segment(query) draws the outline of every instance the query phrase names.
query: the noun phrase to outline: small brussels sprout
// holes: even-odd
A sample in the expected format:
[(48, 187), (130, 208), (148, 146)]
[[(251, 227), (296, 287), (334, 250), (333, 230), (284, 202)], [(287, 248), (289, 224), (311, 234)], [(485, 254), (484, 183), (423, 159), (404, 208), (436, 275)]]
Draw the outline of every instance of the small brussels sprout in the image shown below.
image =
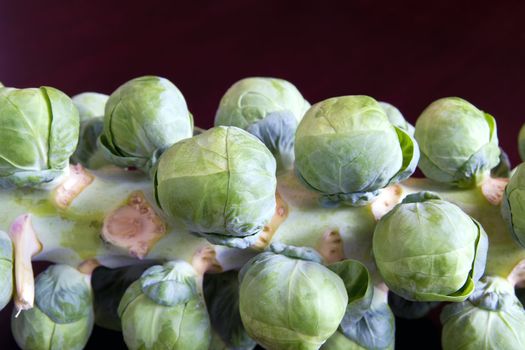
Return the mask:
[(408, 123), (398, 108), (386, 102), (380, 102), (379, 103), (385, 112), (391, 124), (407, 132), (410, 136), (414, 136), (415, 129), (414, 126)]
[(37, 276), (35, 283), (35, 306), (17, 316), (13, 313), (11, 321), (12, 333), (18, 345), (23, 349), (84, 349), (92, 330), (94, 317), (92, 306), (92, 294), (88, 276), (67, 265), (53, 265)]
[(275, 161), (268, 149), (257, 138), (238, 128), (221, 126), (210, 129), (197, 136), (179, 142), (166, 151), (160, 158), (155, 179), (155, 192), (160, 208), (169, 216), (183, 221), (193, 233), (206, 237), (212, 243), (244, 248), (254, 243), (265, 224), (269, 222), (275, 211), (275, 192), (276, 188)]
[(36, 186), (53, 180), (67, 171), (70, 157), (73, 153), (78, 142), (79, 124), (78, 112), (70, 98), (59, 90), (49, 87), (23, 89), (5, 88), (0, 89), (0, 115), (3, 125), (0, 129), (0, 139), (2, 143), (0, 150), (0, 187), (16, 187)]
[(252, 77), (240, 80), (230, 87), (221, 100), (215, 119), (215, 125), (234, 126), (244, 129), (256, 136), (267, 146), (277, 160), (277, 170), (293, 169), (294, 155), (293, 147), (295, 132), (299, 122), (310, 105), (293, 84), (285, 80), (273, 78)]
[(428, 106), (419, 117), (416, 123), (415, 137), (421, 150), (420, 168), (426, 177), (438, 182), (446, 183), (460, 187), (473, 187), (487, 176), (492, 168), (498, 165), (500, 152), (498, 145), (496, 122), (492, 116), (481, 111), (467, 101), (457, 97), (449, 97), (437, 100)]
[(497, 349), (516, 350), (525, 348), (525, 333), (522, 328), (525, 323), (525, 311), (522, 305), (514, 294), (513, 288), (506, 279), (496, 277), (486, 277), (480, 281), (475, 292), (464, 302), (450, 304), (443, 309), (441, 316), (441, 321), (443, 325), (442, 336), (442, 345), (444, 350), (482, 350)]
[(524, 247), (525, 247), (525, 163), (522, 163), (516, 168), (511, 177), (510, 180), (505, 189), (501, 207), (501, 212), (514, 239)]
[(103, 117), (104, 115), (105, 106), (110, 96), (104, 94), (92, 92), (85, 92), (72, 97), (72, 100), (79, 112), (80, 122), (96, 117)]
[(240, 271), (240, 282), (239, 306), (242, 321), (248, 334), (266, 349), (278, 350), (285, 349), (317, 349), (335, 332), (344, 316), (348, 300), (344, 282), (337, 274), (320, 264), (322, 258), (311, 250), (303, 250), (291, 247), (283, 248), (271, 245), (271, 249), (281, 253), (266, 251), (251, 259)]
[(102, 133), (99, 139), (99, 145), (107, 159), (114, 164), (123, 167), (134, 167), (139, 168), (148, 173), (154, 166), (160, 153), (178, 141), (192, 136), (193, 130), (193, 119), (187, 108), (186, 102), (179, 89), (168, 80), (164, 78), (153, 76), (144, 76), (128, 81), (111, 94), (105, 106), (104, 125)]
[(352, 205), (362, 205), (367, 203), (377, 195), (380, 189), (408, 178), (415, 170), (419, 156), (418, 146), (413, 138), (405, 131), (392, 125), (380, 104), (369, 96), (344, 96), (328, 99), (318, 103), (310, 108), (297, 128), (295, 144), (296, 168), (298, 175), (308, 187), (321, 193), (321, 203), (326, 206), (333, 206), (340, 202)]
[(525, 124), (523, 124), (523, 125), (521, 128), (520, 133), (518, 137), (518, 146), (520, 153), (521, 160), (525, 162)]
[(377, 266), (385, 282), (393, 292), (408, 300), (415, 301), (463, 301), (473, 292), (475, 283), (484, 272), (488, 246), (488, 237), (479, 223), (467, 215), (457, 206), (441, 199), (435, 194), (428, 192), (421, 192), (408, 196), (387, 214), (381, 218), (375, 229), (373, 239), (373, 252)]
[(162, 265), (155, 265), (146, 270), (139, 279), (131, 284), (120, 301), (118, 312), (122, 322), (122, 329), (124, 340), (129, 349), (158, 349), (163, 348), (175, 350), (193, 349), (198, 350), (208, 350), (210, 344), (211, 332), (209, 320), (204, 302), (198, 292), (195, 273), (191, 265), (183, 261), (171, 261)]
[(0, 279), (2, 286), (0, 289), (0, 311), (8, 304), (11, 299), (13, 291), (13, 247), (12, 242), (8, 235), (4, 231), (0, 231)]

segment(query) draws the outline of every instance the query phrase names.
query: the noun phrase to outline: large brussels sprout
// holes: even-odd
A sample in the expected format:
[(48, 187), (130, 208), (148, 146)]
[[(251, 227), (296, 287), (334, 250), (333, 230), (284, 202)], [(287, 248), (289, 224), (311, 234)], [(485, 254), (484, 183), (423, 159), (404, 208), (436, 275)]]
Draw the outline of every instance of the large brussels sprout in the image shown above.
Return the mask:
[(310, 105), (293, 84), (285, 80), (273, 78), (257, 77), (253, 77), (240, 80), (230, 87), (222, 98), (215, 119), (215, 125), (234, 126), (244, 129), (256, 136), (265, 144), (276, 158), (278, 170), (284, 170), (293, 168), (294, 156), (293, 148), (295, 131), (299, 122)]
[(330, 206), (342, 202), (352, 205), (361, 205), (367, 203), (378, 194), (379, 190), (390, 184), (398, 182), (409, 177), (415, 169), (419, 156), (418, 146), (409, 134), (403, 130), (392, 125), (380, 104), (369, 96), (344, 96), (328, 99), (318, 103), (310, 108), (298, 126), (295, 143), (296, 169), (299, 176), (310, 188), (321, 193), (323, 205)]
[(463, 301), (473, 292), (476, 281), (483, 275), (488, 247), (488, 238), (480, 224), (466, 214), (456, 205), (440, 199), (437, 195), (427, 192), (421, 192), (408, 196), (387, 214), (381, 218), (376, 227), (373, 238), (373, 252), (377, 266), (384, 280), (391, 290), (406, 299), (414, 301)]
[(379, 103), (385, 112), (390, 122), (395, 126), (404, 130), (413, 137), (415, 130), (414, 126), (408, 123), (398, 108), (389, 103), (380, 101)]
[(19, 187), (39, 185), (53, 180), (67, 171), (70, 157), (74, 151), (78, 142), (79, 122), (78, 112), (70, 98), (59, 90), (49, 87), (23, 89), (5, 88), (0, 88), (0, 118), (2, 122), (0, 129), (0, 139), (2, 143), (0, 150), (0, 186), (5, 187), (15, 186)]
[(124, 340), (129, 349), (159, 349), (184, 350), (188, 349), (201, 350), (208, 350), (211, 335), (210, 324), (204, 302), (198, 292), (195, 273), (191, 265), (183, 261), (171, 261), (162, 265), (155, 265), (146, 270), (139, 279), (131, 284), (124, 294), (117, 309), (122, 321), (122, 329)]
[(520, 153), (521, 160), (525, 162), (525, 124), (523, 124), (523, 125), (521, 128), (520, 133), (518, 137), (518, 145)]
[(266, 251), (251, 259), (240, 272), (240, 288), (239, 303), (241, 318), (248, 334), (266, 349), (274, 350), (295, 349), (318, 349), (336, 330), (344, 315), (348, 300), (344, 282), (337, 274), (320, 264), (320, 257), (312, 251), (287, 247), (283, 249), (279, 247), (274, 251)]
[(99, 140), (100, 145), (105, 157), (111, 162), (121, 167), (137, 167), (148, 173), (155, 164), (159, 154), (173, 144), (182, 139), (191, 137), (193, 132), (193, 119), (188, 110), (185, 99), (177, 87), (168, 80), (164, 78), (153, 76), (145, 76), (130, 80), (113, 92), (106, 104), (104, 118), (104, 128)]
[(104, 115), (105, 106), (110, 96), (104, 94), (92, 92), (85, 92), (72, 97), (72, 100), (79, 112), (80, 122), (96, 117), (103, 117)]
[(256, 138), (237, 127), (215, 127), (189, 139), (178, 142), (161, 156), (156, 174), (155, 189), (159, 205), (166, 214), (186, 223), (191, 232), (205, 237), (213, 243), (241, 247), (246, 247), (254, 242), (265, 225), (269, 222), (275, 211), (275, 192), (276, 188), (275, 161), (268, 149)]
[(442, 309), (441, 320), (443, 325), (442, 338), (442, 345), (445, 350), (484, 350), (495, 349), (516, 350), (525, 348), (525, 333), (522, 328), (525, 323), (525, 312), (522, 305), (514, 294), (514, 290), (507, 280), (497, 277), (490, 277), (481, 280), (475, 292), (464, 302), (451, 304)]
[(35, 306), (17, 316), (14, 311), (11, 321), (12, 333), (18, 345), (23, 349), (30, 349), (34, 350), (43, 349), (84, 349), (93, 328), (94, 317), (92, 306), (92, 294), (88, 276), (67, 265), (53, 265), (40, 274), (35, 280)]
[(513, 236), (521, 245), (525, 247), (525, 163), (522, 163), (516, 168), (505, 189), (501, 207), (502, 215), (507, 223), (510, 231)]
[(498, 165), (500, 152), (498, 145), (496, 122), (492, 116), (478, 109), (467, 101), (457, 97), (450, 97), (437, 100), (428, 106), (419, 117), (416, 123), (415, 137), (421, 150), (421, 157), (419, 166), (425, 176), (435, 181), (446, 183), (461, 187), (470, 187), (475, 185), (488, 175), (491, 169)]
[(0, 289), (0, 311), (4, 308), (11, 299), (13, 291), (13, 247), (12, 242), (8, 235), (4, 231), (0, 231), (0, 281), (2, 281), (2, 286)]

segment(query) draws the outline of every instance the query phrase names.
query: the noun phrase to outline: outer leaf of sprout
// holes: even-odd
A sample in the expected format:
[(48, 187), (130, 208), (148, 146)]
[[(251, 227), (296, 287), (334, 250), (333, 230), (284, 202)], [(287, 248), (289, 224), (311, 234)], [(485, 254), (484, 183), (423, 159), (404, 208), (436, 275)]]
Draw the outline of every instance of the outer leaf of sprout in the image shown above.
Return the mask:
[(519, 153), (520, 154), (521, 160), (525, 162), (525, 124), (524, 124), (521, 129), (518, 137), (518, 141)]
[(525, 163), (521, 163), (515, 170), (512, 175), (508, 184), (505, 189), (504, 197), (502, 201), (501, 212), (514, 239), (523, 246), (525, 246)]
[(409, 135), (413, 137), (415, 130), (414, 126), (407, 122), (401, 112), (396, 107), (389, 103), (385, 102), (378, 102), (384, 110), (390, 122), (395, 126), (406, 131)]

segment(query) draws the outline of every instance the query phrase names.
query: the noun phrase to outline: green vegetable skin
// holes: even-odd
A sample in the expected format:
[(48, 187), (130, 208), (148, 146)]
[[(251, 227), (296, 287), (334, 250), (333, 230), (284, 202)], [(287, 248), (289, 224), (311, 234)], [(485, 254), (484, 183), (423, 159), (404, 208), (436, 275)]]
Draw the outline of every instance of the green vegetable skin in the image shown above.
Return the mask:
[[(122, 332), (126, 345), (132, 349), (253, 349), (257, 343), (268, 349), (393, 349), (395, 337), (394, 317), (387, 301), (394, 300), (396, 316), (421, 317), (437, 302), (451, 301), (442, 313), (444, 349), (488, 349), (495, 346), (523, 348), (525, 313), (514, 295), (513, 286), (524, 284), (523, 164), (514, 169), (511, 179), (491, 179), (490, 172), (500, 161), (495, 119), (461, 98), (442, 98), (425, 109), (413, 128), (395, 107), (367, 96), (340, 96), (309, 105), (293, 84), (277, 78), (246, 78), (232, 85), (221, 100), (213, 129), (193, 129), (193, 118), (179, 89), (165, 78), (150, 76), (129, 80), (109, 96), (90, 92), (70, 98), (52, 87), (19, 90), (0, 86), (0, 118), (3, 122), (0, 173), (0, 250), (0, 309), (13, 297), (15, 307), (11, 330), (21, 348), (84, 348), (94, 323)], [(31, 259), (57, 263), (33, 280)], [(428, 179), (409, 178), (418, 164)], [(24, 119), (37, 126), (28, 132)], [(523, 148), (523, 130), (518, 144)]]

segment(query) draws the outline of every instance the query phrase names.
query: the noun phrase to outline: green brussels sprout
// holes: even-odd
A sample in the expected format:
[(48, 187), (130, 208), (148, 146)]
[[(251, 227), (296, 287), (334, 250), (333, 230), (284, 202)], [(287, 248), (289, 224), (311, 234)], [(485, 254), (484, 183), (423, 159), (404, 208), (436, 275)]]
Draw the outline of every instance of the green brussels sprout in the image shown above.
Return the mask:
[(11, 299), (13, 291), (13, 247), (12, 242), (8, 235), (4, 231), (0, 231), (0, 281), (2, 281), (2, 288), (0, 288), (0, 311), (8, 304)]
[(242, 321), (248, 334), (264, 348), (273, 350), (296, 349), (318, 349), (337, 329), (345, 313), (348, 297), (343, 280), (334, 272), (320, 264), (321, 258), (312, 250), (289, 247), (283, 248), (272, 244), (271, 251), (266, 251), (252, 258), (241, 270), (240, 277), (239, 307)]
[(235, 127), (221, 127), (215, 127), (189, 139), (180, 141), (165, 152), (159, 160), (155, 181), (155, 192), (159, 206), (166, 215), (184, 222), (192, 233), (205, 237), (212, 243), (244, 248), (254, 243), (259, 234), (274, 215), (276, 202), (275, 197), (276, 184), (275, 169), (275, 161), (268, 149), (255, 137), (243, 130)]
[(122, 329), (124, 340), (129, 349), (181, 349), (208, 350), (210, 344), (211, 332), (209, 320), (204, 302), (199, 294), (196, 281), (196, 275), (191, 265), (183, 261), (171, 261), (162, 265), (155, 265), (146, 270), (139, 279), (131, 284), (123, 295), (118, 308), (118, 313), (122, 321)]
[(521, 128), (520, 133), (518, 137), (518, 145), (520, 153), (521, 160), (525, 162), (525, 124), (523, 124), (523, 125)]
[(37, 276), (35, 283), (35, 306), (17, 316), (14, 310), (11, 321), (12, 333), (18, 345), (23, 349), (84, 349), (93, 328), (94, 318), (92, 304), (92, 294), (88, 276), (67, 265), (53, 265)]
[(61, 175), (68, 170), (69, 159), (76, 147), (78, 141), (79, 125), (78, 112), (70, 98), (59, 90), (49, 87), (23, 89), (5, 88), (0, 89), (0, 115), (3, 125), (0, 129), (0, 140), (2, 140), (2, 146), (0, 150), (0, 187), (15, 187), (35, 186), (49, 182)]
[(415, 129), (414, 126), (407, 122), (402, 114), (399, 109), (392, 105), (386, 102), (380, 102), (379, 103), (385, 112), (391, 124), (407, 132), (410, 136), (414, 136)]
[(363, 205), (372, 200), (382, 188), (408, 178), (415, 170), (419, 157), (419, 150), (416, 142), (407, 132), (392, 125), (380, 104), (369, 96), (344, 96), (325, 100), (316, 104), (310, 108), (297, 128), (295, 144), (296, 170), (300, 179), (310, 188), (321, 193), (321, 203), (325, 206), (334, 206), (341, 202), (351, 205)]
[(310, 105), (303, 97), (294, 85), (285, 80), (273, 78), (255, 77), (240, 80), (230, 87), (222, 98), (215, 116), (215, 126), (234, 126), (245, 129), (250, 125), (255, 123), (263, 119), (269, 114), (273, 112), (290, 111), (298, 123)]
[(375, 229), (373, 239), (373, 252), (378, 269), (388, 287), (395, 293), (408, 300), (415, 301), (463, 301), (473, 292), (475, 284), (484, 272), (488, 246), (488, 237), (479, 223), (470, 217), (454, 204), (441, 200), (439, 196), (429, 192), (420, 192), (408, 196), (388, 213), (380, 219)]
[(98, 139), (102, 132), (104, 123), (103, 117), (91, 117), (93, 118), (83, 120), (80, 124), (79, 140), (77, 148), (71, 158), (71, 162), (75, 164), (81, 164), (85, 167), (92, 169), (96, 169), (112, 163), (107, 161), (98, 145)]
[(416, 123), (415, 137), (421, 150), (421, 157), (419, 166), (425, 176), (435, 181), (454, 185), (460, 187), (471, 187), (476, 185), (487, 176), (492, 168), (498, 165), (500, 152), (498, 145), (496, 122), (492, 116), (481, 111), (467, 101), (457, 97), (450, 97), (437, 100), (428, 106), (419, 117)]
[(514, 239), (524, 247), (525, 247), (525, 163), (522, 163), (516, 168), (505, 189), (501, 207), (501, 212)]
[(277, 160), (277, 171), (292, 169), (294, 161), (294, 153), (293, 149), (295, 132), (299, 122), (310, 105), (293, 84), (285, 80), (273, 78), (253, 77), (240, 80), (230, 87), (221, 100), (215, 119), (215, 125), (234, 126), (244, 129), (256, 136), (267, 146)]
[(105, 106), (110, 96), (104, 94), (92, 92), (86, 92), (84, 93), (78, 94), (72, 97), (72, 100), (79, 112), (79, 117), (81, 123), (86, 120), (96, 117), (103, 117), (104, 115)]
[(105, 106), (104, 127), (99, 139), (99, 146), (108, 160), (114, 164), (123, 167), (134, 167), (139, 168), (147, 173), (154, 167), (160, 153), (178, 141), (192, 136), (193, 130), (193, 119), (187, 108), (186, 101), (178, 88), (165, 78), (150, 76), (144, 76), (128, 81), (111, 94)]
[(525, 323), (525, 311), (522, 305), (514, 294), (514, 290), (507, 280), (497, 277), (486, 277), (480, 281), (475, 292), (464, 302), (450, 304), (443, 309), (441, 316), (441, 321), (443, 325), (442, 336), (442, 345), (444, 350), (484, 350), (495, 349), (516, 350), (525, 348), (525, 334), (522, 330)]

